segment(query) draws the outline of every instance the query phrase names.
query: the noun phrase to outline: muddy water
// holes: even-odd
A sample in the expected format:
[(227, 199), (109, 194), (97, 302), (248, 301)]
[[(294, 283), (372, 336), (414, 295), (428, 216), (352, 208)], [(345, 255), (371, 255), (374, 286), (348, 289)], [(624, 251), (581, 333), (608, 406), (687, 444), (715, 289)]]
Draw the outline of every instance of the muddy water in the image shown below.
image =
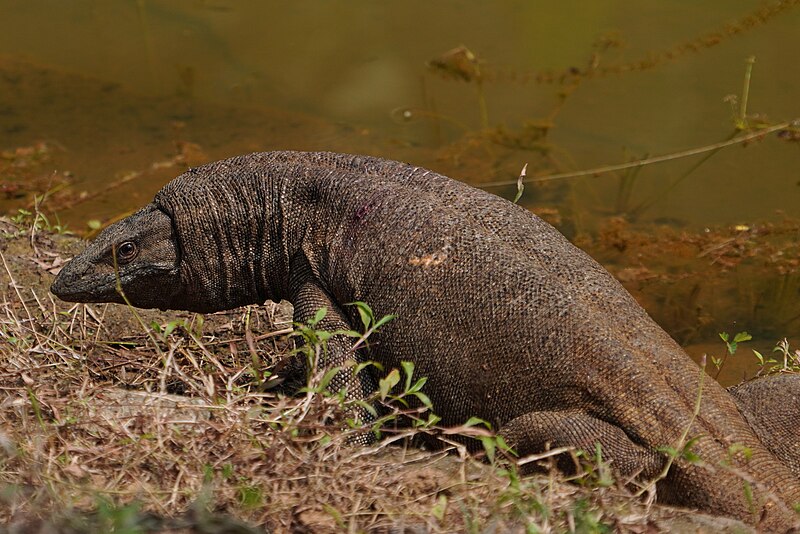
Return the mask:
[[(529, 176), (573, 171), (722, 142), (734, 132), (730, 94), (741, 97), (746, 57), (754, 56), (747, 112), (770, 124), (799, 117), (800, 76), (795, 53), (800, 45), (800, 9), (790, 3), (732, 2), (562, 2), (546, 6), (528, 2), (360, 2), (337, 3), (231, 2), (226, 0), (25, 2), (0, 1), (0, 210), (13, 212), (39, 191), (53, 191), (45, 205), (74, 230), (86, 232), (88, 220), (106, 221), (146, 203), (158, 188), (189, 165), (255, 150), (290, 149), (359, 152), (410, 161), (477, 184), (514, 179), (526, 162)], [(605, 174), (528, 186), (522, 202), (548, 215), (561, 229), (618, 273), (658, 320), (684, 344), (712, 342), (719, 330), (750, 330), (768, 344), (800, 327), (793, 248), (796, 234), (789, 231), (763, 255), (737, 256), (726, 263), (713, 254), (715, 242), (688, 242), (681, 234), (720, 236), (736, 223), (750, 229), (791, 216), (800, 201), (799, 146), (772, 135), (756, 142), (721, 150), (705, 161), (697, 157), (646, 167), (635, 175)], [(676, 234), (643, 251), (603, 239), (617, 214), (627, 215), (631, 229), (646, 233), (666, 225)], [(445, 54), (461, 44), (478, 57), (471, 63), (468, 53)], [(492, 192), (513, 197), (514, 187), (492, 188)], [(760, 247), (757, 233), (743, 246)]]

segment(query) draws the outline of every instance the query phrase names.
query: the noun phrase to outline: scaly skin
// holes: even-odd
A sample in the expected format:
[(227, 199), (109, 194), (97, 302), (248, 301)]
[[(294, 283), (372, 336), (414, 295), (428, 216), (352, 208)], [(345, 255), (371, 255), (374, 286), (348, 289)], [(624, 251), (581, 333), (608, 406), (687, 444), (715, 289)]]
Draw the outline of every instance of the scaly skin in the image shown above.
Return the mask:
[[(295, 320), (305, 322), (323, 305), (329, 310), (323, 327), (352, 329), (359, 324), (357, 312), (345, 303), (366, 301), (378, 316), (394, 313), (398, 318), (385, 325), (369, 350), (352, 353), (344, 340), (333, 338), (325, 365), (341, 365), (348, 360), (377, 360), (388, 370), (410, 359), (418, 376), (428, 376), (426, 390), (444, 425), (457, 425), (475, 415), (491, 422), (521, 454), (539, 451), (548, 444), (590, 448), (599, 440), (604, 455), (620, 473), (655, 477), (666, 461), (658, 447), (675, 445), (686, 427), (703, 462), (695, 465), (678, 459), (658, 486), (658, 499), (755, 522), (764, 513), (763, 528), (785, 531), (798, 519), (788, 506), (800, 501), (800, 480), (763, 445), (738, 410), (731, 396), (712, 380), (705, 380), (699, 417), (691, 419), (699, 387), (699, 368), (603, 268), (535, 215), (500, 198), (420, 168), (373, 158), (325, 153), (276, 152), (243, 156), (193, 169), (169, 183), (146, 209), (108, 228), (61, 272), (51, 290), (66, 301), (121, 302), (114, 288), (112, 245), (121, 252), (137, 251), (118, 264), (123, 286), (133, 305), (207, 312), (285, 298), (295, 305)], [(363, 398), (377, 383), (369, 368), (357, 376), (342, 370), (332, 387), (347, 387), (349, 396)], [(751, 450), (750, 460), (728, 451), (735, 444)], [(756, 501), (752, 508), (745, 497), (744, 481), (752, 486)]]
[(729, 390), (746, 420), (769, 449), (783, 462), (789, 467), (796, 476), (800, 477), (800, 422), (797, 418), (800, 414), (800, 374), (796, 373), (783, 372), (776, 374), (757, 378), (730, 388)]

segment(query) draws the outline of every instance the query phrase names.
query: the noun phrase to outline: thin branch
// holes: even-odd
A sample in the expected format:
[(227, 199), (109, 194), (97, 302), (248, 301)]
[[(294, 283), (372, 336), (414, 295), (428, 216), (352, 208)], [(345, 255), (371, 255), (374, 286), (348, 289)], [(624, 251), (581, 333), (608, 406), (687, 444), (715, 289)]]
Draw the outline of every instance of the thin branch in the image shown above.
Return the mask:
[[(634, 168), (673, 160), (719, 150), (731, 146), (747, 142), (764, 136), (774, 132), (798, 125), (800, 125), (800, 118), (790, 121), (785, 121), (765, 129), (728, 140), (683, 151), (647, 158), (627, 163), (604, 166), (586, 170), (534, 177), (523, 179), (524, 183), (541, 182), (596, 175)], [(480, 183), (474, 186), (484, 188), (517, 185), (518, 179), (504, 181)]]

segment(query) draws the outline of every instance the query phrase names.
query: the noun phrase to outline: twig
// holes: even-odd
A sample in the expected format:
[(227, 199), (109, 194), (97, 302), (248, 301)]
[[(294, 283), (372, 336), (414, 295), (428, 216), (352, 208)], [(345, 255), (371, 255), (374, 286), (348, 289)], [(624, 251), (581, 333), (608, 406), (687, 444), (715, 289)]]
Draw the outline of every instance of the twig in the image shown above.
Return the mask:
[[(780, 130), (800, 124), (800, 118), (789, 121), (785, 121), (761, 130), (732, 139), (683, 151), (647, 158), (621, 164), (609, 165), (581, 171), (570, 172), (536, 177), (526, 178), (522, 181), (526, 183), (537, 182), (542, 182), (602, 174), (664, 162), (714, 151), (727, 147), (747, 142)], [(495, 182), (486, 182), (474, 185), (483, 188), (517, 185), (518, 179)]]

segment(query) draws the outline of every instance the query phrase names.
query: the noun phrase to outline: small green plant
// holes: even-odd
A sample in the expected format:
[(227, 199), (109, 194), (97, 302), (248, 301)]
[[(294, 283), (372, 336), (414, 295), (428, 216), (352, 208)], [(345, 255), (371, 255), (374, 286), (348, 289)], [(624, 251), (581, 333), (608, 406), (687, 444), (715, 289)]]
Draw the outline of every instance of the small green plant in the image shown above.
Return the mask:
[[(349, 398), (345, 386), (332, 390), (331, 385), (340, 373), (347, 372), (355, 376), (371, 367), (378, 371), (383, 371), (383, 367), (377, 362), (369, 361), (359, 361), (355, 354), (360, 349), (366, 348), (370, 337), (396, 316), (386, 315), (377, 319), (370, 306), (359, 301), (348, 304), (356, 308), (363, 327), (363, 333), (348, 329), (326, 330), (323, 325), (328, 312), (327, 307), (322, 307), (305, 323), (295, 323), (295, 329), (292, 335), (301, 338), (301, 344), (294, 350), (294, 354), (301, 354), (305, 357), (306, 386), (300, 389), (299, 393), (306, 393), (308, 402), (314, 394), (338, 398), (340, 407), (348, 416), (345, 423), (352, 429), (361, 428), (364, 422), (370, 422), (372, 430), (376, 435), (380, 433), (380, 427), (397, 414), (380, 417), (374, 403), (379, 402), (385, 404), (398, 403), (406, 407), (410, 406), (405, 397), (416, 397), (428, 411), (431, 401), (421, 390), (427, 379), (420, 379), (412, 384), (413, 366), (409, 361), (400, 363), (406, 375), (405, 390), (398, 393), (392, 393), (393, 388), (400, 382), (400, 372), (395, 368), (380, 380), (378, 390), (371, 399)], [(344, 362), (337, 366), (326, 366), (329, 341), (336, 336), (355, 339), (349, 349), (354, 356), (351, 362)], [(438, 419), (434, 420), (429, 417), (433, 425)]]
[(599, 515), (596, 511), (592, 510), (589, 503), (586, 499), (580, 498), (575, 503), (571, 512), (574, 520), (574, 532), (579, 533), (609, 533), (613, 531), (611, 527), (602, 522)]
[(758, 351), (753, 350), (754, 355), (757, 359), (761, 368), (758, 374), (768, 374), (773, 372), (782, 371), (800, 372), (800, 350), (792, 350), (787, 338), (779, 341), (773, 349), (773, 353), (777, 352), (782, 356), (783, 364), (774, 358), (770, 357), (766, 357)]
[(787, 371), (792, 370), (796, 371), (800, 369), (800, 351), (797, 350), (791, 351), (788, 339), (784, 338), (783, 340), (779, 341), (773, 351), (781, 354), (783, 358), (783, 365), (782, 369)]
[(142, 512), (140, 503), (136, 502), (128, 504), (118, 504), (106, 497), (100, 496), (96, 498), (96, 509), (94, 513), (89, 514), (73, 513), (66, 517), (64, 522), (70, 532), (88, 533), (93, 532), (105, 532), (123, 534), (142, 534), (153, 531), (159, 521)]
[(390, 401), (399, 403), (405, 406), (409, 406), (405, 398), (411, 396), (415, 397), (424, 405), (429, 408), (432, 408), (432, 404), (428, 396), (420, 391), (427, 381), (427, 377), (418, 378), (412, 385), (412, 379), (414, 370), (414, 366), (413, 362), (403, 361), (401, 363), (405, 377), (404, 389), (399, 394), (393, 395), (389, 394), (392, 390), (400, 381), (400, 375), (398, 369), (392, 369), (388, 375), (379, 381), (379, 399), (383, 402)]
[(354, 351), (364, 344), (370, 336), (374, 333), (381, 327), (397, 317), (391, 314), (382, 317), (376, 320), (373, 311), (366, 303), (360, 301), (356, 301), (349, 304), (356, 307), (364, 327), (364, 333), (360, 334), (350, 331), (350, 336), (358, 338), (352, 349)]
[[(493, 433), (491, 423), (478, 417), (473, 416), (467, 420), (461, 428), (461, 432), (476, 438), (480, 441), (483, 447), (487, 458), (491, 464), (495, 465), (496, 454), (498, 450), (511, 456), (517, 455), (500, 434)], [(464, 431), (475, 427), (484, 427), (473, 435)]]
[[(430, 429), (442, 419), (433, 412), (433, 406), (429, 397), (421, 390), (427, 381), (427, 376), (413, 380), (414, 366), (413, 362), (402, 361), (401, 365), (405, 379), (401, 389), (396, 388), (402, 379), (399, 369), (393, 369), (385, 376), (379, 380), (379, 387), (370, 403), (360, 400), (346, 401), (357, 405), (370, 412), (375, 418), (371, 426), (371, 431), (380, 438), (382, 427), (391, 421), (396, 420), (401, 413), (409, 418), (413, 427), (419, 429)], [(384, 414), (378, 417), (378, 413), (372, 404), (379, 404), (385, 408)], [(416, 399), (421, 406), (415, 410), (411, 408), (410, 399)], [(370, 362), (370, 364), (380, 368), (376, 362)]]
[(33, 220), (33, 214), (28, 210), (21, 208), (17, 210), (17, 214), (11, 217), (12, 222), (18, 225), (29, 225), (29, 222)]
[(723, 332), (719, 333), (719, 336), (726, 345), (727, 350), (725, 354), (722, 358), (711, 357), (712, 363), (716, 368), (716, 372), (713, 378), (717, 379), (728, 357), (733, 356), (736, 352), (740, 343), (752, 340), (752, 336), (745, 331), (734, 334), (732, 340), (728, 332)]
[[(292, 335), (301, 338), (303, 342), (296, 352), (306, 355), (307, 370), (309, 379), (313, 376), (320, 361), (324, 361), (324, 356), (327, 352), (328, 342), (335, 336), (343, 336), (356, 339), (350, 350), (354, 353), (367, 343), (368, 339), (381, 327), (393, 319), (395, 315), (388, 315), (376, 320), (373, 310), (365, 303), (359, 301), (348, 304), (356, 307), (364, 327), (363, 333), (348, 329), (338, 329), (333, 331), (325, 330), (321, 326), (328, 313), (327, 307), (322, 307), (316, 311), (315, 315), (305, 323), (295, 323), (295, 330)], [(362, 366), (358, 366), (354, 372), (359, 373), (368, 363)], [(328, 387), (326, 383), (320, 390)]]
[(577, 460), (584, 460), (581, 462), (582, 470), (582, 476), (576, 481), (585, 486), (595, 488), (608, 487), (613, 486), (616, 482), (611, 469), (610, 463), (603, 458), (601, 443), (596, 442), (594, 454), (591, 454), (586, 451), (576, 451)]
[(445, 493), (441, 493), (438, 497), (436, 503), (431, 510), (431, 515), (436, 518), (439, 522), (443, 521), (447, 510), (448, 504), (448, 498)]
[(731, 355), (735, 354), (738, 347), (738, 344), (747, 341), (752, 340), (752, 336), (745, 331), (736, 334), (731, 341), (728, 332), (723, 332), (719, 334), (720, 338), (724, 341), (727, 347), (728, 353)]
[(755, 60), (755, 56), (748, 56), (745, 61), (745, 72), (742, 93), (739, 102), (735, 97), (727, 99), (731, 103), (734, 119), (734, 124), (737, 130), (747, 130), (749, 126), (747, 111), (752, 71)]
[(728, 457), (727, 461), (732, 464), (733, 457), (738, 454), (742, 455), (746, 461), (749, 461), (752, 456), (752, 449), (742, 444), (736, 443), (731, 445), (728, 449), (727, 453)]
[(305, 356), (306, 364), (306, 379), (307, 387), (301, 392), (320, 393), (326, 391), (331, 380), (342, 368), (334, 367), (327, 371), (320, 382), (312, 385), (312, 380), (316, 373), (319, 362), (324, 362), (324, 357), (327, 352), (328, 341), (335, 335), (342, 335), (349, 336), (354, 334), (348, 330), (328, 331), (318, 327), (327, 315), (327, 307), (321, 307), (307, 323), (294, 323), (295, 331), (290, 335), (301, 338), (302, 342), (294, 352)]
[(542, 532), (536, 524), (536, 520), (543, 520), (546, 524), (553, 512), (544, 501), (540, 488), (535, 479), (521, 477), (515, 466), (511, 465), (507, 468), (501, 468), (496, 472), (508, 481), (506, 489), (499, 495), (498, 504), (511, 506), (518, 517), (523, 518), (526, 522), (526, 533)]
[(147, 532), (145, 526), (141, 524), (143, 516), (140, 509), (140, 504), (135, 502), (127, 505), (118, 505), (106, 499), (102, 499), (98, 504), (97, 511), (97, 525), (101, 531), (111, 532), (128, 533), (132, 534), (142, 532)]
[(187, 325), (185, 319), (175, 319), (164, 324), (163, 326), (156, 322), (152, 322), (150, 326), (155, 333), (159, 335), (162, 341), (166, 342), (168, 338), (176, 328), (182, 328), (187, 329)]
[(264, 506), (264, 497), (262, 489), (256, 485), (243, 481), (238, 490), (238, 500), (241, 505), (248, 509), (255, 509)]
[[(294, 351), (306, 357), (307, 385), (300, 389), (300, 393), (338, 398), (340, 407), (347, 416), (344, 423), (351, 429), (359, 433), (365, 422), (369, 422), (370, 430), (376, 437), (380, 437), (386, 425), (402, 416), (413, 428), (425, 430), (431, 429), (442, 419), (433, 412), (431, 400), (422, 390), (427, 381), (426, 377), (414, 378), (414, 362), (400, 361), (400, 369), (391, 369), (378, 380), (378, 389), (368, 398), (349, 398), (345, 388), (331, 389), (331, 385), (338, 373), (347, 372), (355, 376), (364, 371), (381, 373), (385, 370), (378, 361), (360, 361), (354, 356), (355, 363), (329, 367), (324, 366), (330, 340), (335, 336), (342, 336), (354, 340), (349, 350), (353, 353), (367, 347), (370, 338), (396, 316), (388, 315), (377, 318), (370, 306), (359, 301), (348, 304), (355, 307), (362, 324), (363, 332), (344, 329), (329, 331), (321, 327), (328, 312), (326, 308), (320, 308), (307, 323), (295, 325), (294, 335), (300, 337), (303, 343)], [(480, 436), (489, 457), (493, 458), (496, 448), (509, 449), (501, 437)], [(471, 421), (469, 425), (476, 425), (478, 421)]]
[(761, 367), (759, 374), (765, 370), (769, 366), (777, 363), (777, 360), (771, 357), (766, 357), (760, 352), (754, 349), (753, 350), (754, 355), (759, 363), (760, 369)]
[(698, 463), (701, 459), (692, 449), (699, 439), (699, 437), (695, 437), (685, 441), (685, 442), (678, 447), (666, 446), (658, 447), (657, 450), (666, 454), (671, 458), (677, 459), (679, 458), (691, 463)]
[(43, 230), (59, 234), (71, 234), (66, 225), (63, 225), (56, 217), (56, 222), (53, 224), (41, 209), (47, 197), (47, 193), (34, 196), (34, 211), (21, 208), (17, 210), (17, 214), (11, 217), (12, 222), (19, 226), (24, 226), (29, 228), (31, 235)]
[(28, 396), (29, 401), (34, 412), (37, 420), (42, 430), (46, 430), (46, 424), (42, 412), (41, 407), (41, 403), (32, 389), (30, 387), (26, 388)]

